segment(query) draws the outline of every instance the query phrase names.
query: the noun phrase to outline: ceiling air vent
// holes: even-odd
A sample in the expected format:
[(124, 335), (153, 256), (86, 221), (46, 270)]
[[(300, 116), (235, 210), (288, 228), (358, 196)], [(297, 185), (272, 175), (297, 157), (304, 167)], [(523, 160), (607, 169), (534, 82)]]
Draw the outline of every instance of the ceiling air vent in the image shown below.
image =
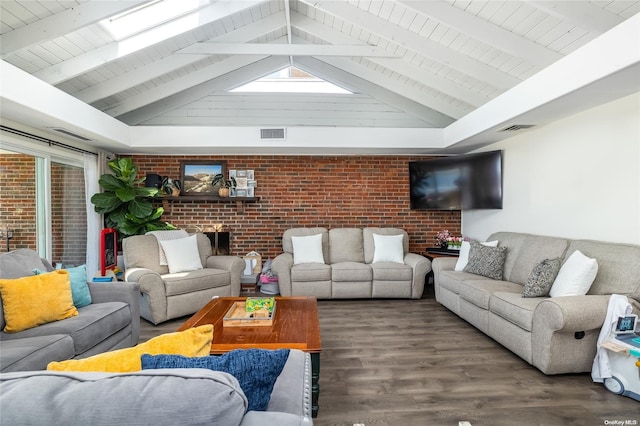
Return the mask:
[(85, 137), (72, 132), (63, 128), (50, 128), (48, 129), (69, 137), (84, 141), (91, 141), (91, 139)]
[(512, 124), (498, 131), (501, 132), (510, 132), (529, 129), (536, 126), (533, 124)]
[(260, 129), (260, 140), (286, 140), (285, 128), (270, 128), (268, 129)]

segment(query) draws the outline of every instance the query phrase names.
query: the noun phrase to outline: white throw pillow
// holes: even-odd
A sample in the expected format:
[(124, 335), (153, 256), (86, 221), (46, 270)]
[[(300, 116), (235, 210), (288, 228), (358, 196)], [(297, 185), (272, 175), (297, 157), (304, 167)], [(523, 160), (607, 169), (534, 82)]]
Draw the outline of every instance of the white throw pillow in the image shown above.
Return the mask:
[(393, 235), (385, 235), (373, 234), (374, 242), (374, 254), (372, 263), (383, 262), (392, 262), (404, 264), (403, 234)]
[(195, 235), (189, 237), (175, 240), (159, 241), (166, 255), (169, 271), (171, 273), (185, 272), (203, 269), (197, 245), (197, 238)]
[(322, 234), (315, 234), (317, 235), (304, 236), (300, 237), (296, 236), (291, 237), (292, 240), (293, 250), (294, 265), (306, 263), (318, 263), (325, 264), (322, 248)]
[[(467, 264), (469, 259), (470, 249), (470, 242), (466, 241), (463, 241), (457, 262), (455, 266), (454, 270), (459, 272), (463, 271)], [(489, 247), (498, 247), (498, 242), (496, 239), (495, 241), (485, 242), (481, 242), (482, 245)]]
[(561, 267), (549, 293), (550, 297), (585, 295), (589, 290), (597, 274), (598, 269), (598, 265), (596, 260), (586, 256), (577, 249)]

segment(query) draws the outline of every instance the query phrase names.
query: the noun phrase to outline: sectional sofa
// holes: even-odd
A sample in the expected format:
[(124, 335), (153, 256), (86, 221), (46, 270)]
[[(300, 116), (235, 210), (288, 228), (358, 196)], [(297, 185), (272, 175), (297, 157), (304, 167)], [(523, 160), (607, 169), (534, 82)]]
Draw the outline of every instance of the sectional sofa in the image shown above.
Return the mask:
[[(456, 258), (436, 258), (433, 262), (436, 300), (456, 314), (546, 374), (574, 373), (591, 371), (596, 349), (596, 343), (607, 313), (609, 296), (613, 294), (627, 295), (637, 310), (640, 306), (637, 302), (640, 298), (640, 246), (585, 240), (578, 240), (511, 232), (497, 232), (488, 237), (487, 241), (498, 241), (499, 247), (507, 247), (502, 280), (497, 280), (462, 271), (455, 271)], [(554, 297), (523, 297), (523, 287), (537, 264), (546, 259), (560, 258), (563, 264), (577, 249), (589, 258), (596, 259), (598, 267), (595, 279), (586, 295)]]
[[(285, 231), (282, 240), (283, 253), (279, 255), (273, 260), (272, 269), (278, 276), (281, 296), (314, 296), (320, 299), (357, 298), (406, 298), (419, 299), (423, 293), (426, 274), (431, 271), (431, 262), (423, 256), (409, 252), (409, 236), (405, 230), (397, 228), (334, 228), (330, 230), (320, 227), (315, 228), (293, 228)], [(295, 239), (318, 236), (317, 259), (310, 259), (308, 255), (303, 261), (296, 261), (297, 256), (294, 243)], [(302, 247), (299, 251), (314, 251), (312, 246)]]
[[(2, 303), (0, 303), (0, 335), (0, 371), (5, 372), (29, 370), (44, 370), (50, 361), (60, 361), (72, 358), (82, 358), (112, 350), (133, 346), (138, 343), (140, 322), (139, 305), (139, 286), (135, 283), (97, 283), (89, 282), (88, 286), (91, 295), (92, 303), (78, 309), (79, 314), (73, 317), (41, 325), (14, 333), (5, 332), (5, 317)], [(12, 252), (0, 254), (0, 278), (10, 279), (33, 275), (33, 269), (48, 270), (53, 269), (49, 263), (39, 257), (34, 250), (20, 249)]]
[(260, 426), (291, 426), (312, 425), (311, 410), (311, 363), (309, 354), (296, 350), (291, 350), (285, 366), (276, 381), (265, 411), (248, 410), (247, 398), (235, 377), (223, 372), (200, 368), (183, 368), (153, 369), (122, 373), (36, 371), (0, 374), (0, 424), (5, 425), (129, 425), (140, 425), (171, 426), (179, 424), (187, 425)]

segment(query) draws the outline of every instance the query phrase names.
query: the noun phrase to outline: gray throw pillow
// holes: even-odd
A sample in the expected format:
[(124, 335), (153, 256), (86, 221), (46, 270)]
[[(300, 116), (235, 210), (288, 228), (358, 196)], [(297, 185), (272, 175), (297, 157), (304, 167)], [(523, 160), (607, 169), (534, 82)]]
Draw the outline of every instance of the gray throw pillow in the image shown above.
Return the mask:
[(483, 245), (476, 241), (472, 241), (469, 256), (469, 260), (463, 271), (465, 272), (476, 274), (497, 280), (502, 280), (503, 275), (503, 271), (506, 255), (507, 247), (488, 247)]
[(554, 259), (546, 259), (544, 260), (534, 267), (524, 287), (523, 293), (523, 297), (527, 298), (532, 297), (547, 297), (561, 266), (561, 258), (556, 258)]

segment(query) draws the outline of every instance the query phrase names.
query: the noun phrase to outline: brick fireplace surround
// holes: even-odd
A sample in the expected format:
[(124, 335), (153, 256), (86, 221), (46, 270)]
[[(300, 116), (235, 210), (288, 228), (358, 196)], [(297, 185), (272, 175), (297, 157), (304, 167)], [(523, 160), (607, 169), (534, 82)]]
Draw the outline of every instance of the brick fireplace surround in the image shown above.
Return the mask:
[(171, 203), (163, 218), (181, 228), (197, 225), (204, 229), (220, 223), (232, 230), (231, 254), (242, 255), (254, 250), (262, 254), (263, 259), (272, 258), (281, 252), (281, 238), (284, 231), (292, 227), (357, 227), (376, 226), (405, 228), (411, 237), (410, 251), (420, 253), (427, 247), (434, 246), (435, 233), (446, 228), (456, 235), (460, 235), (460, 211), (430, 211), (410, 210), (408, 162), (429, 158), (404, 156), (165, 156), (134, 155), (133, 159), (143, 177), (149, 172), (176, 178), (180, 177), (180, 160), (224, 160), (228, 169), (254, 169), (257, 182), (255, 195), (261, 199), (257, 202), (246, 203), (243, 212), (239, 211), (234, 203), (183, 201)]

